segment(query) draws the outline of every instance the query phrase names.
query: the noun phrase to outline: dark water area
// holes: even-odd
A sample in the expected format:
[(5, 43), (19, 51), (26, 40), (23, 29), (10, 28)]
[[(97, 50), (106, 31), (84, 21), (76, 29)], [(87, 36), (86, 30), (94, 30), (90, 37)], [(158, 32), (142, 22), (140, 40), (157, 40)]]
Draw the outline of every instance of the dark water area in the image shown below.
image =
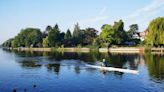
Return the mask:
[[(12, 51), (4, 50), (0, 49), (0, 92), (13, 92), (14, 88), (19, 92), (164, 92), (164, 55), (153, 55), (148, 53), (146, 54), (123, 54), (101, 53), (96, 52), (92, 53), (74, 53), (52, 52), (24, 52)], [(139, 74), (136, 75), (127, 73), (117, 72), (109, 71), (111, 72), (102, 72), (98, 69), (89, 68), (84, 65), (87, 64), (97, 65), (101, 62), (104, 57), (107, 61), (107, 65), (113, 67), (129, 69), (138, 70)]]

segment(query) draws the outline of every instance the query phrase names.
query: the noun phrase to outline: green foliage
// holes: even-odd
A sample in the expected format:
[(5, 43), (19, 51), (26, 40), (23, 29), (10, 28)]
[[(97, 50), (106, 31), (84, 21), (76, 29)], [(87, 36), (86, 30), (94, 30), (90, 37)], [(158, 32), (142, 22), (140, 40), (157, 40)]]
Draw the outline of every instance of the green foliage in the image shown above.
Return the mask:
[(136, 38), (132, 38), (134, 39), (129, 39), (130, 42), (134, 42), (136, 44), (140, 44), (141, 42), (141, 40)]
[(103, 43), (101, 45), (109, 43), (110, 44), (114, 44), (119, 45), (124, 43), (127, 39), (126, 33), (124, 29), (124, 24), (122, 20), (118, 21), (120, 22), (115, 22), (113, 26), (106, 24), (107, 25), (103, 25), (102, 29), (102, 33), (101, 31), (99, 38), (96, 40), (100, 40), (97, 42), (99, 42)]
[(124, 43), (127, 39), (125, 38), (127, 38), (126, 33), (124, 29), (124, 24), (122, 20), (118, 21), (120, 22), (115, 22), (113, 26), (114, 33), (113, 37), (114, 39), (113, 43), (117, 45), (118, 44), (119, 45)]
[(113, 30), (111, 25), (105, 24), (107, 25), (104, 25), (103, 29), (102, 27), (102, 32), (100, 33), (99, 40), (101, 40), (101, 42), (105, 43), (109, 42), (107, 43), (112, 43), (113, 40), (114, 30)]
[(63, 31), (62, 34), (61, 32), (59, 36), (60, 40), (59, 45), (61, 46), (64, 42), (65, 33)]
[(71, 46), (72, 42), (71, 39), (72, 41), (72, 36), (70, 30), (68, 29), (64, 37), (64, 46)]
[(64, 37), (64, 39), (71, 39), (72, 37), (70, 30), (68, 29)]
[(164, 17), (160, 17), (155, 19), (149, 24), (147, 31), (148, 29), (148, 35), (146, 37), (146, 44), (151, 46), (155, 46), (164, 45)]
[[(99, 36), (97, 33), (99, 32), (96, 29), (92, 28), (80, 29), (80, 27), (78, 23), (75, 25), (73, 32), (73, 34), (72, 35), (69, 29), (68, 29), (66, 33), (62, 32), (60, 32), (60, 30), (57, 24), (53, 27), (49, 26), (48, 25), (43, 33), (41, 33), (39, 29), (33, 28), (28, 28), (21, 30), (21, 32), (12, 40), (6, 41), (3, 45), (3, 46), (8, 47), (46, 47), (44, 48), (49, 47), (73, 47), (75, 46), (80, 47), (91, 46), (95, 48), (100, 47), (108, 47), (112, 45), (122, 45), (127, 41), (131, 41), (132, 39), (129, 40), (129, 39), (124, 29), (124, 24), (122, 20), (119, 21), (114, 23), (114, 25), (104, 24), (101, 28), (102, 31)], [(129, 29), (130, 36), (138, 30), (138, 25), (136, 24), (134, 24), (130, 26), (130, 31)], [(139, 43), (139, 41), (137, 40), (132, 40), (135, 42)], [(163, 37), (162, 35), (161, 37)]]
[(138, 30), (139, 29), (137, 24), (133, 24), (128, 27), (130, 28), (127, 33), (127, 34), (129, 38), (132, 38), (133, 36)]
[(12, 47), (12, 41), (15, 39), (10, 39), (6, 41), (1, 45), (4, 47)]
[(43, 39), (43, 43), (42, 44), (44, 48), (50, 47), (49, 46), (48, 37), (44, 38)]
[(48, 25), (43, 33), (43, 38), (47, 38), (46, 37), (48, 34), (52, 29), (52, 27)]
[(77, 47), (80, 48), (82, 47), (81, 44), (78, 44)]
[(59, 45), (60, 39), (60, 31), (58, 26), (57, 23), (53, 29), (49, 31), (48, 36), (48, 42), (50, 47), (55, 47)]
[(94, 40), (97, 36), (97, 32), (98, 32), (96, 29), (92, 28), (86, 28), (88, 29), (84, 30), (84, 34), (83, 45), (92, 45)]
[(84, 36), (84, 30), (81, 30), (79, 25), (77, 24), (79, 23), (77, 23), (74, 28), (73, 35), (73, 42), (72, 45), (73, 43), (76, 47), (78, 44), (82, 44)]
[(39, 47), (42, 42), (42, 34), (40, 30), (41, 29), (31, 28), (25, 28), (27, 29), (23, 29), (14, 39), (12, 43), (12, 46), (15, 47), (31, 47), (29, 46), (35, 47)]
[(74, 27), (73, 37), (76, 38), (78, 38), (79, 35), (81, 35), (81, 30), (79, 24), (77, 23)]

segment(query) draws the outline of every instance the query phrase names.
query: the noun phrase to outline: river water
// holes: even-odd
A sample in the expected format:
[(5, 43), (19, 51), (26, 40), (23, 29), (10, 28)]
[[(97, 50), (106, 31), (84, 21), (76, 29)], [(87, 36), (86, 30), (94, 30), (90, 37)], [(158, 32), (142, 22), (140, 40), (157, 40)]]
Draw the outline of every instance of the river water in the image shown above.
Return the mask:
[[(94, 52), (90, 53), (73, 53), (51, 52), (25, 52), (11, 51), (0, 49), (0, 92), (13, 92), (14, 88), (18, 92), (25, 92), (23, 91), (30, 92), (164, 92), (164, 55), (153, 55), (148, 53), (146, 54), (125, 54), (103, 53)], [(140, 74), (132, 74), (119, 72), (105, 71), (101, 71), (97, 69), (90, 68), (85, 66), (85, 64), (89, 64), (96, 65), (101, 62), (104, 57), (107, 62), (108, 66), (127, 69), (138, 70)]]

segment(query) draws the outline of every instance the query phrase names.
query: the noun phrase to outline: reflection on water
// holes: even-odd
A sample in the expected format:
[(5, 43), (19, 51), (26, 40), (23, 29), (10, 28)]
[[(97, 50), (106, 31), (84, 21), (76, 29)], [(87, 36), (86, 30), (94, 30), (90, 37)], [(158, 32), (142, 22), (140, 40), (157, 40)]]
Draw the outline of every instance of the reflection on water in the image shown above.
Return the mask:
[(19, 63), (21, 67), (26, 68), (36, 68), (41, 67), (41, 65), (37, 65), (36, 62), (38, 61), (32, 60), (21, 60), (23, 61), (18, 61), (18, 63)]
[(163, 79), (164, 81), (164, 56), (162, 55), (158, 55), (146, 54), (145, 57), (146, 64), (148, 67), (149, 74), (152, 78), (154, 80), (158, 82), (162, 81)]
[[(123, 54), (103, 53), (94, 52), (88, 53), (73, 53), (53, 52), (30, 52), (8, 51), (2, 51), (13, 55), (14, 55), (16, 64), (18, 64), (22, 69), (27, 70), (32, 70), (41, 71), (40, 75), (44, 75), (41, 73), (45, 73), (45, 70), (50, 73), (58, 76), (62, 76), (65, 78), (63, 75), (66, 74), (67, 77), (72, 76), (76, 77), (77, 75), (81, 76), (79, 80), (77, 80), (81, 82), (78, 84), (82, 86), (80, 87), (83, 87), (81, 83), (85, 80), (91, 81), (91, 79), (86, 79), (85, 76), (91, 77), (94, 73), (94, 78), (91, 78), (96, 81), (100, 80), (98, 76), (98, 75), (103, 73), (104, 77), (108, 77), (115, 76), (115, 78), (112, 77), (112, 80), (106, 79), (110, 83), (116, 84), (117, 86), (126, 88), (125, 90), (123, 91), (130, 92), (133, 90), (127, 89), (126, 87), (130, 87), (131, 88), (133, 87), (130, 82), (129, 79), (133, 79), (134, 84), (134, 88), (138, 88), (132, 91), (136, 92), (139, 91), (148, 91), (148, 90), (153, 92), (155, 91), (159, 92), (164, 90), (163, 86), (164, 84), (164, 56), (162, 55), (142, 54)], [(107, 62), (108, 67), (109, 66), (128, 69), (139, 70), (140, 75), (132, 75), (126, 74), (119, 72), (107, 72), (101, 71), (94, 69), (85, 67), (84, 64), (88, 63), (89, 64), (97, 64), (101, 62), (103, 58), (105, 58)], [(110, 86), (106, 86), (109, 85), (106, 81), (102, 88), (107, 89), (109, 88), (107, 87), (112, 87), (112, 90), (117, 92), (121, 92), (122, 90), (116, 89), (117, 88)], [(88, 89), (93, 86), (86, 85), (88, 86), (83, 88), (84, 91), (92, 91)], [(73, 84), (69, 85), (75, 86), (77, 85), (74, 80)], [(99, 89), (101, 88), (93, 88), (98, 90), (94, 92), (99, 92), (100, 90)], [(119, 82), (121, 79), (123, 84), (116, 83)], [(160, 84), (159, 88), (154, 85), (158, 85), (156, 83)], [(92, 85), (96, 86), (96, 83), (92, 82), (93, 83)], [(72, 70), (76, 75), (72, 74)], [(60, 84), (60, 85), (64, 86), (64, 84), (65, 83)], [(80, 90), (73, 90), (75, 92)], [(0, 54), (3, 54), (1, 50)], [(54, 91), (52, 88), (50, 91)], [(61, 80), (60, 79), (60, 83), (63, 81)], [(116, 82), (111, 82), (115, 80)], [(49, 82), (51, 81), (47, 81), (45, 82)], [(145, 81), (147, 82), (142, 82)]]
[(56, 72), (54, 73), (58, 75), (60, 70), (60, 64), (49, 64), (47, 65), (48, 71)]
[[(42, 64), (46, 64), (44, 62), (45, 59), (48, 63), (46, 66), (49, 71), (53, 71), (55, 74), (59, 74), (60, 68), (60, 63), (63, 63), (62, 61), (65, 60), (70, 60), (69, 62), (64, 62), (65, 65), (66, 63), (73, 64), (74, 64), (74, 69), (76, 73), (80, 73), (80, 65), (82, 65), (82, 63), (78, 62), (72, 62), (71, 60), (78, 60), (82, 61), (86, 63), (95, 64), (98, 62), (101, 62), (103, 58), (105, 58), (107, 62), (108, 66), (110, 66), (120, 68), (126, 68), (136, 70), (138, 69), (139, 65), (143, 66), (146, 62), (146, 65), (148, 68), (149, 73), (152, 78), (157, 81), (163, 80), (164, 78), (164, 56), (162, 55), (158, 55), (146, 54), (142, 55), (134, 54), (121, 54), (103, 53), (95, 53), (97, 52), (89, 53), (75, 53), (51, 52), (24, 52), (14, 51), (15, 54), (20, 57), (23, 57), (22, 61), (18, 61), (22, 67), (27, 68), (34, 68), (41, 67)], [(114, 74), (118, 75), (122, 75), (123, 73), (118, 72), (114, 72)], [(29, 60), (24, 60), (24, 59), (28, 59)], [(28, 58), (23, 58), (26, 57)], [(21, 60), (20, 58), (19, 60)], [(48, 62), (49, 61), (51, 62)], [(41, 63), (38, 63), (39, 62)]]
[[(137, 70), (139, 63), (140, 65), (140, 61), (139, 58), (141, 57), (136, 54), (113, 54), (107, 53), (109, 54), (101, 53), (71, 53), (53, 52), (15, 52), (17, 56), (23, 57), (22, 61), (18, 61), (18, 63), (21, 63), (21, 66), (26, 68), (29, 67), (29, 68), (34, 67), (39, 67), (44, 64), (46, 64), (46, 66), (48, 69), (49, 70), (54, 71), (57, 75), (60, 70), (60, 64), (64, 65), (65, 64), (70, 65), (68, 64), (74, 65), (74, 68), (76, 73), (80, 73), (80, 69), (83, 64), (84, 63), (95, 64), (101, 62), (103, 58), (105, 58), (107, 62), (108, 66), (116, 67), (121, 68), (125, 68)], [(115, 74), (122, 75), (122, 73), (118, 72), (113, 73)], [(64, 60), (68, 60), (66, 61), (64, 63)], [(78, 61), (77, 63), (76, 61), (77, 59)], [(80, 61), (82, 61), (83, 62), (78, 62)], [(19, 60), (21, 60), (20, 57)], [(28, 60), (23, 60), (26, 59)], [(25, 57), (27, 58), (24, 58)]]

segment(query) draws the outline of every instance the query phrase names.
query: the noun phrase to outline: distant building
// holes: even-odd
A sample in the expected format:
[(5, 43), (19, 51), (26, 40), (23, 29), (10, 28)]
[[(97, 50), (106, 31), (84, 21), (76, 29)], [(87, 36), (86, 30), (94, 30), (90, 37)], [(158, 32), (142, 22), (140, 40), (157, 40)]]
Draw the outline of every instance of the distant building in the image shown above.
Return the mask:
[(147, 36), (148, 32), (146, 29), (145, 31), (141, 32), (139, 32), (137, 33), (139, 37), (140, 40), (143, 41), (144, 41), (146, 36)]

